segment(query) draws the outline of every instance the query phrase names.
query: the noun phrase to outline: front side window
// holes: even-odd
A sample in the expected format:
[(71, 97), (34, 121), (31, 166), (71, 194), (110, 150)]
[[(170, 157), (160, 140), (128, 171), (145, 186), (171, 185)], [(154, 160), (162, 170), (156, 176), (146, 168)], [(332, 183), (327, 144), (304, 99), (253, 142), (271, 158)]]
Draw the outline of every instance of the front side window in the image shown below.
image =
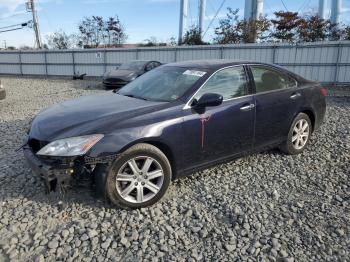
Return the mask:
[(296, 82), (293, 78), (289, 77), (289, 76), (267, 67), (261, 66), (251, 66), (251, 70), (255, 84), (256, 89), (256, 93), (258, 93), (275, 90), (283, 89), (293, 87), (295, 87), (297, 83)]
[(214, 93), (222, 95), (224, 100), (225, 100), (246, 95), (247, 85), (246, 77), (244, 69), (241, 65), (236, 67), (232, 67), (220, 70), (211, 77), (197, 93), (194, 98), (198, 100), (203, 94), (208, 93)]

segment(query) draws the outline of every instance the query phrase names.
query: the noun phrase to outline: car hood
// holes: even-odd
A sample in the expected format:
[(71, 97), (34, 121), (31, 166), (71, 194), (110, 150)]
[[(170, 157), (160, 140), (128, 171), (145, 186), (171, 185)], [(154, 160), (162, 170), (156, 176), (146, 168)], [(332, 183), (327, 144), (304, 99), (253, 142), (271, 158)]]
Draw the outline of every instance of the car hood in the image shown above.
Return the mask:
[(119, 78), (123, 80), (129, 80), (135, 76), (139, 75), (138, 74), (138, 72), (131, 70), (115, 70), (108, 72), (104, 77), (105, 81), (106, 80), (108, 79)]
[(148, 101), (124, 96), (111, 92), (107, 92), (102, 94), (81, 97), (77, 99), (67, 101), (53, 106), (39, 113), (34, 119), (29, 133), (29, 137), (48, 142), (59, 139), (69, 137), (98, 133), (107, 133), (121, 125), (124, 120), (129, 120), (134, 117), (149, 113), (161, 109), (164, 105), (169, 103)]

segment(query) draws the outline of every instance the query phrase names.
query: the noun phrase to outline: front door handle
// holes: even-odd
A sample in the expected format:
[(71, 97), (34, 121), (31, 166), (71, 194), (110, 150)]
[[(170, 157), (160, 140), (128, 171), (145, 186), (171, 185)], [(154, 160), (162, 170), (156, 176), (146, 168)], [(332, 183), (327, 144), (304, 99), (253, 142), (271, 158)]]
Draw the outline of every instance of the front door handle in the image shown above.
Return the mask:
[(294, 100), (295, 99), (299, 98), (299, 97), (302, 95), (298, 92), (294, 93), (289, 97)]
[(244, 106), (240, 108), (240, 111), (245, 112), (252, 110), (254, 107), (255, 109), (255, 104), (250, 104), (245, 106)]

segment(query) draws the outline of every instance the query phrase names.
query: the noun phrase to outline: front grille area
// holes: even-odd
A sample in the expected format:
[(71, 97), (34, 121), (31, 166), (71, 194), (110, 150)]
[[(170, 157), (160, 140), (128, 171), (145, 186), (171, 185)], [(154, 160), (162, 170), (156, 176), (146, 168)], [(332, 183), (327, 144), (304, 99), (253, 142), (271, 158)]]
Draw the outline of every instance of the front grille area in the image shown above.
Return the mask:
[(34, 153), (36, 153), (42, 148), (48, 144), (49, 143), (45, 141), (41, 141), (36, 139), (31, 138), (30, 140), (29, 138), (28, 144)]
[(116, 87), (118, 88), (123, 86), (127, 84), (129, 82), (119, 79), (106, 79), (103, 81), (103, 85), (106, 87)]

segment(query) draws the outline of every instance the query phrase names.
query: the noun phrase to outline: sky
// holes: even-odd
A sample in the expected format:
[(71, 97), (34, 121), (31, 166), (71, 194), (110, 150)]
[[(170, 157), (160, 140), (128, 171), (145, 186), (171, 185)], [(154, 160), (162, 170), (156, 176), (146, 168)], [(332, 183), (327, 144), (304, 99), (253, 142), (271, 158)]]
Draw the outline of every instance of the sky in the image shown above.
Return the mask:
[[(166, 42), (172, 37), (177, 38), (178, 34), (179, 12), (180, 0), (34, 0), (37, 4), (39, 22), (41, 34), (43, 42), (47, 42), (47, 36), (58, 30), (62, 30), (68, 33), (78, 33), (77, 27), (82, 18), (86, 16), (97, 15), (102, 16), (107, 19), (110, 16), (118, 15), (125, 29), (128, 36), (127, 43), (140, 43), (151, 37), (155, 37), (160, 41)], [(244, 9), (244, 0), (207, 0), (205, 23), (204, 27), (206, 32), (204, 40), (211, 40), (214, 35), (214, 29), (218, 24), (219, 19), (224, 18), (228, 7), (239, 8), (242, 16)], [(31, 13), (27, 12), (25, 4), (26, 0), (0, 0), (0, 28), (7, 26), (25, 22), (31, 20)], [(272, 16), (273, 12), (283, 10), (305, 12), (303, 13), (317, 12), (318, 6), (318, 0), (264, 0), (264, 12), (268, 17)], [(25, 45), (30, 46), (34, 46), (34, 34), (33, 30), (29, 28), (5, 33), (0, 33), (0, 46), (2, 49), (5, 45), (19, 47)], [(198, 0), (189, 0), (189, 11), (187, 21), (188, 26), (198, 24)], [(342, 6), (341, 22), (350, 24), (350, 0), (342, 0)], [(328, 15), (331, 0), (328, 0)], [(218, 11), (217, 17), (213, 20), (214, 15)], [(224, 3), (220, 11), (219, 8), (223, 1)]]

